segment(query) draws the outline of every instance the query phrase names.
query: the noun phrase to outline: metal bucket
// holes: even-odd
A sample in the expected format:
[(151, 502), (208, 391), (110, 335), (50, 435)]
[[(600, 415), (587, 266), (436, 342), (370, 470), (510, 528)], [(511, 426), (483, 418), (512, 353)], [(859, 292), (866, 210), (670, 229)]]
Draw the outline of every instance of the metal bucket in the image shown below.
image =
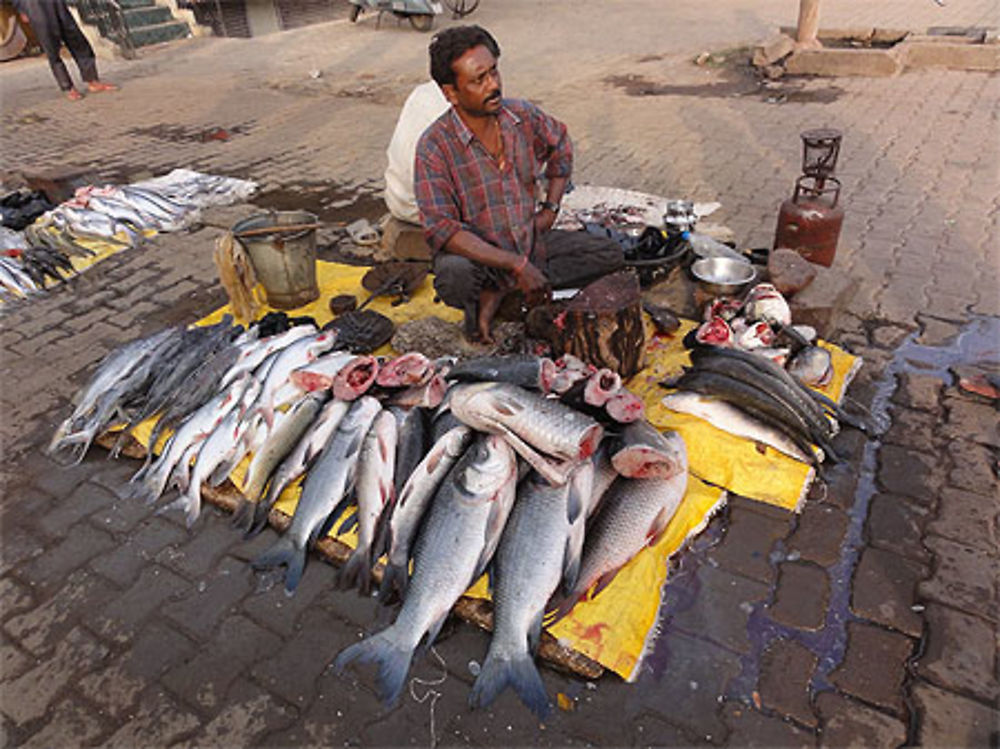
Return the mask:
[(304, 211), (271, 211), (252, 216), (237, 223), (232, 227), (233, 236), (243, 245), (250, 257), (257, 279), (263, 286), (268, 306), (280, 309), (291, 309), (303, 306), (317, 299), (320, 293), (316, 277), (316, 229), (312, 228), (291, 232), (260, 233), (249, 236), (240, 236), (244, 232), (275, 227), (317, 224), (317, 215)]

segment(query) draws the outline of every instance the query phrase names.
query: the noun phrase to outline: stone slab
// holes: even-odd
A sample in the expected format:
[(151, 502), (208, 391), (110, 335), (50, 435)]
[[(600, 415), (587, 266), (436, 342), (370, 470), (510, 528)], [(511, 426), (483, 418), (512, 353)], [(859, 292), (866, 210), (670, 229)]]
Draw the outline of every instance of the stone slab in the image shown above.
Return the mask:
[(918, 585), (918, 595), (987, 618), (995, 622), (1000, 621), (1000, 609), (997, 601), (996, 582), (1000, 577), (1000, 566), (996, 558), (978, 549), (937, 536), (928, 535), (924, 543), (935, 556), (932, 575)]
[(894, 76), (900, 73), (903, 67), (898, 55), (889, 50), (869, 49), (829, 49), (799, 51), (790, 56), (785, 64), (787, 73), (794, 75), (831, 76)]
[(998, 521), (1000, 521), (1000, 506), (996, 493), (992, 496), (971, 493), (947, 487), (941, 492), (937, 515), (927, 526), (928, 532), (978, 549), (988, 554), (997, 555), (1000, 538), (998, 531)]
[(970, 699), (925, 683), (918, 683), (913, 689), (914, 702), (921, 714), (919, 737), (920, 745), (930, 747), (983, 747), (992, 746), (1000, 716), (997, 710)]
[(906, 663), (913, 651), (914, 641), (905, 636), (866, 623), (848, 622), (848, 645), (843, 661), (831, 675), (831, 680), (840, 690), (878, 707), (890, 710), (899, 716), (904, 713), (903, 686)]
[(813, 729), (819, 724), (810, 702), (809, 685), (818, 661), (815, 655), (802, 645), (792, 640), (778, 639), (769, 644), (761, 656), (758, 690), (762, 704), (767, 708)]
[(928, 623), (926, 648), (917, 662), (917, 671), (926, 679), (946, 689), (967, 694), (986, 702), (995, 702), (1000, 696), (1000, 689), (997, 682), (997, 633), (993, 624), (977, 617), (936, 604), (927, 604), (925, 615)]
[(918, 637), (922, 634), (923, 620), (913, 607), (916, 603), (916, 585), (927, 575), (928, 569), (924, 564), (878, 548), (867, 548), (862, 553), (854, 575), (852, 594), (852, 609), (858, 616), (884, 625), (914, 637)]
[(779, 565), (779, 574), (773, 602), (768, 607), (768, 613), (774, 620), (791, 627), (810, 630), (816, 630), (823, 626), (829, 598), (829, 579), (825, 569), (810, 562), (785, 562)]
[(873, 746), (892, 747), (904, 745), (907, 735), (906, 725), (900, 720), (873, 709), (833, 691), (826, 691), (816, 697), (816, 706), (822, 720), (820, 746), (825, 747), (835, 747), (845, 749), (866, 749)]

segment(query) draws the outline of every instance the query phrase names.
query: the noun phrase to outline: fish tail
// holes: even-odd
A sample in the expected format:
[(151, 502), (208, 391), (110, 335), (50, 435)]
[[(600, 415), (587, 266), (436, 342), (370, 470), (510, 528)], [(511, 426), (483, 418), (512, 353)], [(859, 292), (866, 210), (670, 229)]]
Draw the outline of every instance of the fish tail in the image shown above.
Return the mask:
[(263, 570), (286, 565), (285, 586), (286, 594), (293, 594), (302, 576), (306, 560), (306, 549), (295, 544), (294, 540), (287, 535), (282, 535), (271, 548), (264, 552), (251, 562), (252, 566), (255, 570)]
[(371, 551), (370, 547), (365, 548), (357, 547), (340, 571), (337, 579), (338, 587), (345, 589), (357, 587), (361, 595), (367, 596), (371, 590)]
[(403, 690), (413, 654), (413, 648), (395, 638), (394, 626), (346, 648), (337, 656), (332, 665), (333, 670), (339, 674), (349, 665), (356, 663), (361, 664), (376, 663), (378, 667), (376, 686), (380, 698), (385, 706), (390, 706), (397, 702)]
[(536, 666), (528, 651), (517, 653), (506, 653), (499, 655), (493, 652), (489, 653), (470, 692), (469, 703), (471, 708), (488, 707), (508, 686), (512, 687), (526, 706), (541, 720), (546, 719), (550, 708), (548, 695)]
[(392, 601), (397, 595), (400, 599), (404, 598), (408, 584), (408, 570), (406, 565), (399, 565), (388, 560), (383, 571), (383, 575), (379, 590), (378, 599), (380, 603), (386, 604)]
[(254, 512), (257, 504), (245, 498), (241, 498), (233, 513), (231, 523), (233, 527), (247, 533), (253, 525)]

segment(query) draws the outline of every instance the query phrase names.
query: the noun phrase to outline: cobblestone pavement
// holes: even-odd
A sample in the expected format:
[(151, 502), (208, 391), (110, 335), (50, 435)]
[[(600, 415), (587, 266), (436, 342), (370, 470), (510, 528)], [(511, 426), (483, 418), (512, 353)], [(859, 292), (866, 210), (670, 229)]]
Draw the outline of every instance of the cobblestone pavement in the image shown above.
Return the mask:
[[(173, 323), (193, 321), (222, 303), (211, 259), (213, 240), (235, 215), (219, 210), (194, 234), (161, 237), (148, 248), (110, 258), (57, 290), (0, 312), (4, 451), (0, 585), (0, 707), (4, 744), (162, 746), (393, 744), (844, 746), (997, 745), (997, 414), (995, 404), (960, 390), (949, 366), (998, 358), (1000, 199), (997, 175), (998, 77), (982, 73), (930, 69), (897, 77), (785, 80), (761, 93), (734, 96), (731, 72), (689, 64), (694, 54), (752, 43), (796, 19), (790, 3), (559, 0), (543, 16), (529, 0), (486, 1), (472, 18), (492, 29), (503, 45), (506, 92), (534, 99), (568, 122), (577, 145), (576, 180), (723, 203), (717, 218), (747, 246), (769, 245), (779, 204), (790, 192), (799, 164), (799, 131), (829, 125), (845, 132), (840, 170), (846, 219), (835, 266), (847, 310), (831, 337), (866, 359), (851, 396), (891, 415), (892, 426), (879, 444), (845, 432), (837, 447), (850, 458), (795, 516), (737, 497), (673, 564), (657, 648), (636, 685), (608, 676), (591, 685), (543, 668), (548, 691), (566, 695), (573, 707), (540, 726), (508, 695), (485, 713), (466, 709), (470, 661), (482, 659), (488, 636), (462, 623), (449, 624), (436, 649), (443, 660), (418, 663), (413, 694), (389, 714), (377, 706), (370, 678), (336, 678), (324, 668), (332, 655), (381, 617), (373, 603), (334, 590), (328, 568), (313, 564), (293, 600), (256, 580), (245, 562), (274, 536), (244, 544), (214, 509), (189, 533), (174, 516), (152, 516), (124, 496), (133, 461), (108, 462), (98, 448), (78, 467), (59, 468), (39, 451), (96, 361), (114, 345)], [(427, 37), (388, 21), (377, 31), (371, 18), (355, 27), (340, 21), (255, 40), (198, 39), (144, 52), (137, 62), (104, 61), (101, 70), (123, 90), (73, 104), (57, 97), (42, 60), (15, 61), (0, 68), (4, 170), (88, 172), (128, 180), (180, 165), (259, 180), (266, 200), (321, 201), (344, 217), (377, 216), (383, 154), (400, 103), (424, 72)], [(932, 25), (999, 25), (996, 2), (826, 2), (823, 25), (922, 28)], [(218, 126), (231, 132), (228, 142), (199, 137)], [(629, 80), (651, 95), (630, 95)]]

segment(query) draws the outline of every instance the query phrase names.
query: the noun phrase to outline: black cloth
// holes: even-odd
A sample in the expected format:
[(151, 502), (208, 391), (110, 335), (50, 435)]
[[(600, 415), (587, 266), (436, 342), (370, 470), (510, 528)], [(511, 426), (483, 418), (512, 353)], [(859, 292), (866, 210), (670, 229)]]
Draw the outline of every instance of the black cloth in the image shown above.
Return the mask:
[(84, 82), (96, 82), (98, 78), (95, 55), (93, 50), (68, 8), (65, 0), (14, 0), (16, 9), (27, 16), (33, 31), (46, 54), (54, 76), (61, 90), (68, 91), (73, 87), (72, 79), (60, 56), (60, 49), (63, 43), (73, 56)]
[[(551, 230), (544, 235), (544, 252), (538, 251), (536, 242), (536, 255), (530, 259), (545, 275), (553, 289), (580, 287), (623, 267), (623, 249), (613, 240), (579, 231)], [(478, 264), (461, 256), (443, 251), (435, 254), (433, 266), (435, 290), (442, 303), (465, 311), (467, 324), (476, 319), (480, 292), (485, 288), (508, 288), (512, 283), (505, 272)]]

